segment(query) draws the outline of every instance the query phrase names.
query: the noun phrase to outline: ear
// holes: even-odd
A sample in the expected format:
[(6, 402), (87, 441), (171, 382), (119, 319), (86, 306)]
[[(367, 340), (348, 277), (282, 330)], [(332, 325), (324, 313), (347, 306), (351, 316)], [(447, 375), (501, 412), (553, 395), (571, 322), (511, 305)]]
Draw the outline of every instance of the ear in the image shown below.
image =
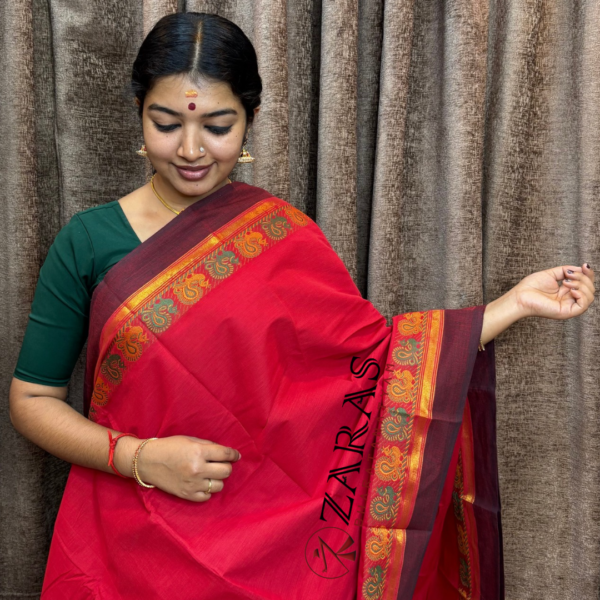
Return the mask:
[(253, 118), (252, 117), (252, 122), (248, 124), (248, 129), (253, 125), (260, 110), (260, 106), (254, 109)]
[(259, 111), (260, 111), (260, 106), (254, 109), (253, 118), (251, 122), (247, 122), (244, 138), (245, 137), (246, 139), (248, 135), (251, 128), (254, 124), (256, 116), (257, 116)]

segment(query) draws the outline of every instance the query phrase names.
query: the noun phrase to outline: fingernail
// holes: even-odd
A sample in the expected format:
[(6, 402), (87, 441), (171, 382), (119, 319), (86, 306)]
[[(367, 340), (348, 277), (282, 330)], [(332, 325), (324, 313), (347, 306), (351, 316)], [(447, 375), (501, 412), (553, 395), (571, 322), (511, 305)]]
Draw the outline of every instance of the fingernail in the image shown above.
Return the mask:
[(573, 271), (568, 269), (567, 272), (569, 274), (573, 274)]
[(239, 457), (238, 460), (241, 459), (242, 456), (241, 453), (240, 454), (238, 450)]
[(585, 263), (587, 264), (585, 265), (587, 269), (591, 269), (591, 265), (590, 267), (589, 263)]

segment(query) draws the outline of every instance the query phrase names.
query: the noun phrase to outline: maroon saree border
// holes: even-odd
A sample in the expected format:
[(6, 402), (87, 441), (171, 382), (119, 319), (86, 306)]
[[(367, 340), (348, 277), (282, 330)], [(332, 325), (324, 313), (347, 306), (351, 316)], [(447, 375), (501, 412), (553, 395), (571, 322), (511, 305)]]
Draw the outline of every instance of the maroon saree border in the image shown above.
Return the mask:
[(463, 417), (468, 388), (475, 361), (483, 319), (484, 306), (472, 307), (476, 314), (472, 315), (466, 310), (446, 310), (443, 337), (444, 348), (440, 359), (437, 376), (436, 394), (428, 437), (430, 441), (425, 450), (420, 486), (415, 509), (407, 530), (406, 555), (397, 596), (398, 600), (408, 600), (412, 597), (436, 516), (438, 507)]
[(475, 484), (476, 494), (473, 507), (478, 535), (481, 583), (480, 588), (481, 600), (505, 598), (502, 540), (501, 511), (496, 440), (496, 411), (495, 388), (496, 383), (495, 362), (495, 346), (493, 341), (486, 345), (485, 352), (477, 352), (475, 366), (468, 394), (473, 434), (473, 448), (475, 459)]

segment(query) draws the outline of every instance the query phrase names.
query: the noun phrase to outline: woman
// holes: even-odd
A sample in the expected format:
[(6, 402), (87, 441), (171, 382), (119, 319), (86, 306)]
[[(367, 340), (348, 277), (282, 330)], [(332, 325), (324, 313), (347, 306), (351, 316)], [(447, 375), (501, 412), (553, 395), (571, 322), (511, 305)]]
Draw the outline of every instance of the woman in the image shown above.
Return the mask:
[[(563, 320), (583, 313), (594, 299), (594, 271), (588, 266), (563, 266), (532, 274), (503, 296), (486, 306), (397, 315), (390, 327), (358, 289), (317, 225), (294, 207), (263, 190), (227, 179), (237, 160), (250, 160), (243, 144), (259, 109), (261, 89), (254, 48), (238, 27), (215, 14), (189, 13), (163, 17), (143, 42), (133, 68), (133, 86), (142, 122), (146, 153), (156, 172), (151, 182), (119, 200), (78, 213), (58, 235), (43, 266), (10, 395), (11, 419), (17, 430), (44, 449), (73, 464), (55, 527), (41, 598), (84, 598), (501, 598), (502, 567), (494, 420), (493, 338), (516, 320), (530, 315)], [(65, 404), (67, 382), (86, 337), (88, 341), (84, 417)]]

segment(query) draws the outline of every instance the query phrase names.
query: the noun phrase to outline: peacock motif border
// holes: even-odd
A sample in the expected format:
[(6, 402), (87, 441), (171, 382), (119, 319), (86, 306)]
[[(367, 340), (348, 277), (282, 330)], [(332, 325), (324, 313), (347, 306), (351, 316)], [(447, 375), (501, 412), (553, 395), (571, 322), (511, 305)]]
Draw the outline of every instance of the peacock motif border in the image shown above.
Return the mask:
[(406, 544), (406, 530), (412, 516), (419, 487), (428, 429), (431, 420), (443, 333), (444, 311), (434, 311), (407, 313), (393, 319), (393, 335), (389, 356), (391, 361), (386, 366), (387, 377), (379, 423), (379, 433), (374, 455), (373, 472), (365, 518), (362, 576), (363, 583), (359, 593), (360, 600), (379, 600), (385, 598), (395, 598), (401, 575)]

